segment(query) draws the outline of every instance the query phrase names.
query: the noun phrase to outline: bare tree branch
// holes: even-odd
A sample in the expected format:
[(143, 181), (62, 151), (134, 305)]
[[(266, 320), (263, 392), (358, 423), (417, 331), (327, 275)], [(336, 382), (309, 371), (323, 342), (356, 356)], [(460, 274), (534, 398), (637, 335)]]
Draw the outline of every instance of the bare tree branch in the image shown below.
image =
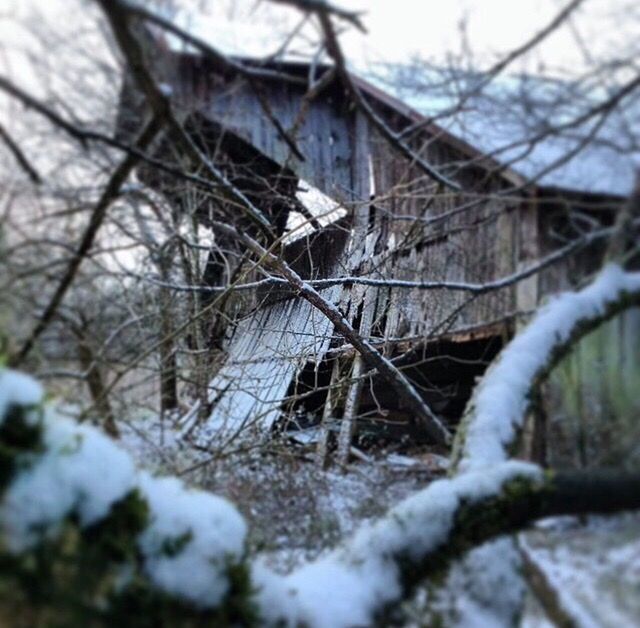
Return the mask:
[(346, 10), (331, 3), (326, 0), (270, 0), (273, 2), (290, 5), (296, 7), (305, 12), (318, 13), (327, 13), (335, 16), (350, 23), (361, 31), (366, 33), (366, 30), (360, 19), (360, 13)]
[[(132, 609), (153, 623), (205, 620), (218, 625), (318, 625), (321, 617), (330, 617), (335, 626), (371, 625), (409, 596), (417, 584), (447, 567), (450, 562), (486, 540), (522, 529), (538, 519), (555, 515), (616, 512), (640, 507), (640, 475), (610, 472), (544, 472), (537, 466), (511, 461), (456, 478), (439, 480), (391, 509), (385, 516), (357, 533), (331, 553), (284, 577), (250, 563), (245, 554), (246, 524), (231, 504), (210, 494), (187, 489), (177, 481), (138, 472), (127, 454), (94, 428), (79, 426), (50, 412), (42, 413), (42, 391), (36, 383), (16, 372), (0, 372), (0, 443), (6, 459), (0, 515), (3, 521), (0, 575), (36, 617), (55, 608), (57, 615), (100, 626), (122, 623), (122, 608), (130, 615)], [(39, 509), (28, 508), (25, 503), (45, 472), (55, 473), (58, 502), (43, 501)], [(357, 588), (358, 593), (347, 606), (331, 594), (336, 582)], [(104, 469), (115, 475), (105, 488)], [(113, 577), (124, 570), (131, 578)], [(33, 587), (34, 574), (40, 587)]]
[[(482, 74), (481, 80), (459, 98), (454, 110), (461, 110), (472, 97), (478, 94), (508, 67), (515, 61), (532, 50), (564, 24), (571, 15), (583, 4), (584, 0), (571, 0), (549, 23), (525, 42), (504, 56), (492, 67)], [(434, 118), (428, 118), (423, 121), (417, 122), (405, 128), (398, 134), (398, 138), (403, 138), (434, 122)], [(450, 111), (443, 114), (448, 115)]]
[(458, 183), (435, 168), (408, 146), (374, 111), (353, 80), (347, 69), (345, 60), (330, 18), (326, 11), (318, 9), (318, 13), (327, 45), (327, 49), (335, 64), (338, 75), (352, 100), (372, 125), (386, 140), (412, 163), (416, 165), (430, 177), (436, 181), (455, 191), (462, 191), (462, 187)]
[[(587, 233), (570, 241), (569, 243), (519, 271), (493, 281), (482, 283), (475, 283), (444, 281), (414, 281), (359, 276), (333, 277), (325, 279), (308, 279), (305, 283), (318, 290), (338, 285), (347, 286), (358, 285), (415, 290), (447, 290), (481, 295), (508, 287), (535, 275), (547, 268), (597, 242), (609, 238), (617, 231), (617, 227), (613, 226)], [(152, 277), (130, 272), (126, 275), (180, 292), (216, 293), (227, 291), (230, 287), (216, 286), (186, 285), (171, 283)], [(279, 277), (269, 277), (264, 279), (242, 284), (234, 285), (232, 291), (252, 291), (261, 288), (290, 285), (286, 279)], [(640, 225), (640, 219), (637, 218), (628, 224), (630, 231), (624, 231), (632, 235)]]
[(39, 185), (41, 182), (41, 178), (37, 171), (26, 156), (20, 147), (11, 136), (1, 123), (0, 126), (0, 137), (16, 160), (20, 166), (35, 185)]
[[(89, 252), (111, 204), (119, 195), (123, 185), (138, 162), (137, 156), (128, 155), (114, 171), (91, 215), (74, 256), (69, 263), (62, 278), (49, 302), (41, 315), (37, 324), (22, 346), (10, 359), (11, 365), (18, 365), (27, 357), (37, 340), (53, 319), (59, 306), (73, 282), (82, 262)], [(143, 150), (149, 146), (162, 128), (162, 123), (155, 115), (146, 125), (136, 142), (137, 146)]]
[(561, 295), (540, 310), (527, 327), (503, 351), (489, 368), (468, 402), (453, 443), (452, 458), (454, 471), (480, 468), (507, 459), (511, 450), (515, 445), (526, 416), (534, 397), (533, 393), (548, 376), (552, 370), (580, 339), (617, 314), (640, 303), (640, 273), (626, 273), (617, 265), (611, 264), (604, 268), (595, 280), (580, 291)]
[(264, 213), (249, 200), (244, 193), (231, 184), (223, 173), (205, 156), (175, 117), (169, 97), (165, 95), (146, 66), (143, 50), (139, 42), (130, 30), (128, 8), (118, 0), (96, 0), (103, 10), (108, 19), (115, 37), (131, 71), (140, 88), (145, 95), (153, 111), (167, 126), (170, 135), (180, 148), (197, 164), (203, 167), (207, 174), (219, 185), (221, 190), (236, 207), (240, 208), (269, 238), (273, 237), (272, 225)]

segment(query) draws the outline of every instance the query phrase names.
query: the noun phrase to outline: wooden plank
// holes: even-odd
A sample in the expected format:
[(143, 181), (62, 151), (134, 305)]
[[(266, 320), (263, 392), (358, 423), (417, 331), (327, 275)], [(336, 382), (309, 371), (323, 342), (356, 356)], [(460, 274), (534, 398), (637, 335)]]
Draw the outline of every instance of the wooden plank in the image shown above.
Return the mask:
[[(540, 246), (538, 226), (538, 206), (534, 199), (521, 204), (517, 211), (518, 225), (518, 232), (517, 253), (517, 271), (521, 270), (539, 259), (540, 253)], [(538, 274), (517, 283), (515, 290), (515, 302), (516, 310), (520, 312), (534, 311), (538, 304), (540, 296), (539, 291), (539, 279)], [(518, 319), (518, 325), (524, 325), (527, 321)]]
[[(291, 159), (289, 148), (264, 112), (257, 96), (243, 80), (237, 80), (233, 84), (213, 87), (205, 101), (198, 103), (197, 108), (207, 117), (249, 141), (261, 152), (280, 165), (288, 163), (297, 176), (311, 182), (327, 195), (338, 198), (351, 188), (351, 170), (352, 154), (349, 138), (352, 134), (352, 116), (341, 115), (325, 94), (316, 100), (304, 120), (299, 131), (297, 145), (306, 160)], [(303, 93), (302, 87), (269, 82), (262, 87), (274, 115), (285, 128), (290, 128), (299, 109)]]
[(340, 373), (341, 369), (340, 360), (336, 359), (333, 366), (330, 379), (329, 387), (322, 415), (320, 429), (320, 437), (317, 445), (316, 454), (316, 465), (323, 470), (327, 467), (329, 460), (329, 448), (331, 437), (331, 428), (335, 420), (335, 415), (336, 407), (335, 400), (337, 393), (334, 389), (337, 385), (340, 379)]
[[(367, 367), (366, 363), (359, 353), (355, 357), (352, 372), (352, 381), (348, 390), (338, 440), (338, 460), (343, 465), (347, 464), (355, 429), (363, 381), (361, 378)], [(361, 320), (359, 330), (360, 336), (369, 336), (375, 310), (376, 291), (370, 289), (365, 291), (364, 295)]]

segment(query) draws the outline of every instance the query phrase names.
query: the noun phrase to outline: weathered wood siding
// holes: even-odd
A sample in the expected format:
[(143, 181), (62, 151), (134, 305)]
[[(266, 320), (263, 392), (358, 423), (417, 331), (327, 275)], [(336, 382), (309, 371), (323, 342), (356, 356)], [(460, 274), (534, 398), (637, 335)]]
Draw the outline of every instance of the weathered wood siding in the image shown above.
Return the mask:
[[(177, 93), (185, 111), (196, 111), (228, 133), (241, 137), (274, 162), (286, 167), (327, 194), (351, 208), (353, 220), (351, 236), (332, 247), (331, 254), (342, 260), (341, 275), (362, 274), (391, 279), (485, 283), (513, 272), (518, 268), (520, 244), (518, 203), (489, 198), (436, 223), (423, 222), (462, 205), (473, 203), (473, 194), (458, 195), (444, 189), (398, 153), (382, 138), (370, 129), (362, 116), (350, 109), (337, 83), (328, 87), (312, 102), (294, 138), (305, 159), (297, 159), (266, 113), (253, 87), (244, 78), (225, 75), (201, 57), (180, 56), (174, 70)], [(473, 298), (464, 292), (370, 289), (377, 307), (372, 332), (389, 338), (438, 335), (499, 320), (516, 310), (515, 287)], [(484, 196), (507, 185), (498, 175), (488, 176), (480, 167), (459, 167), (470, 158), (440, 138), (424, 132), (412, 144), (425, 159), (462, 183), (468, 189)], [(285, 130), (296, 126), (306, 87), (283, 80), (262, 83), (262, 97)], [(312, 248), (302, 274), (309, 277), (325, 275), (316, 269), (326, 265)], [(392, 127), (407, 123), (400, 115), (381, 105), (380, 112)], [(352, 291), (357, 302), (351, 305), (349, 295), (342, 296), (343, 305), (356, 316), (362, 291)], [(369, 197), (375, 190), (375, 208), (369, 204)]]
[[(557, 195), (538, 196), (535, 200), (538, 237), (538, 256), (543, 257), (590, 230), (606, 226), (612, 225), (618, 208), (623, 203), (623, 199), (584, 198), (579, 195), (567, 193), (561, 197)], [(576, 288), (587, 278), (598, 270), (602, 265), (606, 248), (606, 241), (602, 240), (592, 244), (546, 269), (538, 276), (538, 290), (540, 298), (564, 290)]]
[[(256, 93), (245, 79), (237, 77), (225, 78), (204, 59), (186, 57), (175, 70), (180, 97), (185, 110), (196, 111), (246, 140), (276, 163), (285, 164), (299, 177), (312, 183), (324, 193), (337, 199), (348, 201), (352, 199), (353, 178), (352, 167), (353, 161), (354, 115), (348, 108), (347, 100), (335, 89), (329, 89), (313, 102), (296, 134), (296, 143), (305, 160), (300, 160), (294, 155), (265, 112)], [(285, 130), (291, 129), (297, 120), (305, 90), (303, 86), (284, 81), (270, 81), (261, 87), (270, 109)]]
[[(410, 140), (412, 148), (423, 160), (460, 184), (465, 193), (448, 190), (395, 150), (350, 103), (338, 81), (331, 82), (312, 102), (302, 117), (306, 86), (286, 80), (265, 80), (257, 87), (197, 55), (182, 54), (159, 61), (188, 127), (197, 138), (224, 172), (240, 171), (233, 180), (283, 231), (300, 180), (311, 184), (349, 210), (347, 217), (284, 248), (284, 257), (304, 279), (363, 276), (391, 280), (486, 284), (524, 269), (561, 244), (555, 236), (567, 229), (565, 214), (571, 204), (553, 206), (523, 192), (508, 197), (502, 193), (519, 181), (503, 171), (489, 172), (496, 164), (433, 125), (427, 125)], [(184, 427), (202, 444), (260, 425), (262, 429), (273, 424), (281, 412), (290, 383), (308, 361), (317, 361), (342, 344), (323, 315), (285, 286), (238, 296), (232, 313), (242, 315), (226, 347), (227, 358), (210, 384), (211, 417), (203, 425), (196, 425), (197, 407), (188, 416)], [(602, 249), (590, 249), (529, 280), (480, 295), (445, 289), (429, 290), (352, 285), (336, 286), (322, 292), (363, 335), (383, 341), (386, 354), (410, 352), (446, 335), (453, 343), (468, 339), (470, 331), (487, 338), (512, 333), (515, 312), (532, 310), (545, 295), (575, 284), (599, 264)], [(373, 107), (393, 130), (418, 121), (415, 113), (360, 81)], [(349, 383), (345, 418), (355, 420), (361, 396), (359, 381)], [(298, 158), (273, 121), (291, 134), (304, 159)], [(311, 68), (295, 64), (280, 68), (303, 77)], [(342, 448), (346, 457), (351, 431), (347, 431)], [(360, 358), (355, 356), (354, 374), (359, 375)]]
[[(515, 271), (518, 251), (518, 208), (499, 198), (490, 198), (491, 191), (499, 191), (500, 185), (493, 179), (483, 182), (477, 172), (461, 171), (454, 176), (469, 189), (481, 191), (489, 198), (475, 203), (473, 194), (462, 195), (443, 188), (392, 150), (386, 141), (378, 136), (372, 136), (371, 149), (376, 195), (372, 221), (375, 225), (376, 252), (371, 272), (380, 277), (416, 281), (447, 281), (471, 283), (486, 283)], [(471, 299), (467, 293), (444, 290), (429, 291), (395, 288), (381, 293), (378, 302), (378, 321), (384, 319), (384, 335), (389, 338), (412, 336), (432, 336), (488, 323), (502, 318), (513, 311), (515, 304), (514, 289), (510, 288)], [(415, 147), (430, 163), (448, 170), (463, 157), (441, 145), (435, 140)], [(469, 209), (435, 221), (440, 216), (464, 205), (470, 205)]]

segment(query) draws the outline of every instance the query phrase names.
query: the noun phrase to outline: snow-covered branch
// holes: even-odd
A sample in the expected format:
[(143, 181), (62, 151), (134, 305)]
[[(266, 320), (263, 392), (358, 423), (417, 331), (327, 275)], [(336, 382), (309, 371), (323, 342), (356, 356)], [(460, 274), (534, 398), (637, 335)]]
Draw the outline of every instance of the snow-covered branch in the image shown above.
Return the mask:
[(635, 304), (640, 304), (640, 272), (626, 272), (617, 264), (606, 265), (593, 282), (580, 291), (563, 293), (554, 297), (538, 311), (531, 322), (503, 351), (476, 388), (466, 410), (454, 444), (454, 468), (465, 471), (483, 468), (508, 459), (510, 450), (514, 445), (531, 403), (532, 394), (559, 361), (579, 339), (616, 314)]

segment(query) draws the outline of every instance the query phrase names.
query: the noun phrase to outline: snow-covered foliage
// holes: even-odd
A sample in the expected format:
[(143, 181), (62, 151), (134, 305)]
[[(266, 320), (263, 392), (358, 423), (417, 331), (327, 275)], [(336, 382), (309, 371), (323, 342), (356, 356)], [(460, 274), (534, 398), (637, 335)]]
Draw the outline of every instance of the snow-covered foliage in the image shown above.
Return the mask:
[(33, 379), (21, 374), (5, 370), (0, 375), (0, 429), (6, 425), (13, 409), (21, 409), (25, 423), (40, 431), (39, 440), (34, 446), (15, 453), (14, 471), (0, 504), (0, 529), (3, 545), (12, 553), (17, 554), (55, 536), (70, 517), (76, 518), (82, 529), (107, 518), (115, 505), (134, 491), (145, 501), (148, 509), (148, 524), (136, 540), (142, 559), (142, 569), (161, 591), (183, 597), (198, 607), (207, 608), (217, 605), (225, 594), (229, 585), (226, 573), (229, 565), (242, 561), (246, 527), (242, 518), (233, 506), (225, 500), (202, 491), (190, 490), (175, 478), (157, 478), (137, 470), (129, 455), (96, 428), (59, 417), (53, 408), (42, 405), (42, 389)]
[(92, 427), (74, 424), (71, 420), (53, 418), (51, 410), (45, 409), (42, 414), (43, 440), (43, 454), (35, 457), (31, 464), (25, 459), (26, 465), (9, 485), (2, 501), (0, 517), (4, 539), (11, 551), (18, 552), (31, 547), (45, 537), (52, 536), (70, 513), (76, 514), (82, 526), (88, 526), (105, 517), (114, 503), (123, 497), (135, 487), (134, 465), (126, 453), (114, 445), (110, 439)]
[(563, 293), (553, 298), (539, 310), (530, 324), (505, 348), (478, 387), (472, 399), (465, 434), (459, 469), (463, 471), (478, 469), (508, 459), (510, 449), (523, 423), (535, 379), (549, 367), (554, 355), (579, 329), (582, 323), (603, 317), (610, 306), (625, 294), (640, 291), (640, 273), (625, 272), (619, 265), (611, 264), (605, 267), (594, 281), (580, 291)]
[[(26, 375), (15, 371), (5, 370), (0, 373), (0, 419), (4, 418), (11, 406), (34, 407), (38, 405), (42, 402), (44, 395), (43, 389), (37, 381)], [(28, 421), (33, 421), (34, 417), (33, 413), (28, 413)]]
[[(201, 491), (189, 490), (176, 478), (158, 478), (142, 473), (140, 477), (140, 489), (150, 507), (152, 518), (150, 524), (139, 539), (139, 545), (147, 559), (145, 569), (151, 580), (164, 590), (191, 600), (205, 607), (214, 606), (220, 603), (228, 588), (225, 572), (228, 560), (242, 558), (246, 528), (243, 518), (230, 503), (219, 497)], [(181, 551), (166, 553), (167, 539), (186, 540)]]

